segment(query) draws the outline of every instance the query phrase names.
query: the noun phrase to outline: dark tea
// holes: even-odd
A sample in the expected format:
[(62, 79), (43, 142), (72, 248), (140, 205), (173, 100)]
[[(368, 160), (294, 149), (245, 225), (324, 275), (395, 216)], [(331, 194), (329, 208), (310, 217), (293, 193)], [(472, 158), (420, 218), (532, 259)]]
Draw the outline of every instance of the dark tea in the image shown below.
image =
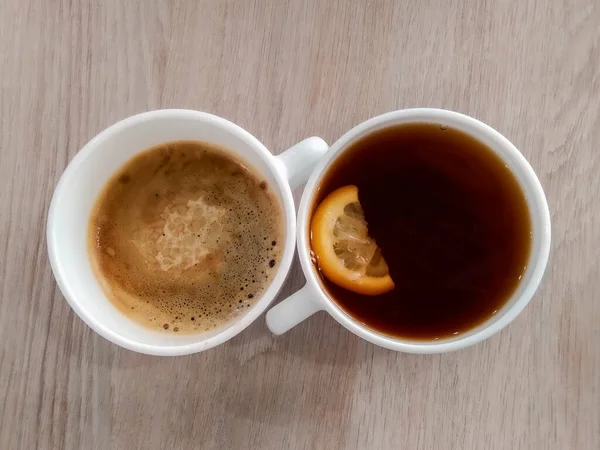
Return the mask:
[(417, 123), (390, 127), (361, 138), (343, 153), (327, 171), (316, 194), (313, 211), (321, 201), (338, 188), (349, 185), (356, 186), (370, 236), (374, 239), (387, 265), (395, 287), (387, 293), (371, 296), (358, 294), (340, 287), (322, 276), (322, 283), (327, 293), (344, 312), (375, 331), (398, 338), (417, 340), (432, 340), (451, 337), (468, 331), (492, 317), (509, 299), (517, 287), (526, 268), (531, 248), (532, 230), (530, 215), (524, 194), (516, 178), (503, 161), (486, 145), (461, 131), (432, 123)]

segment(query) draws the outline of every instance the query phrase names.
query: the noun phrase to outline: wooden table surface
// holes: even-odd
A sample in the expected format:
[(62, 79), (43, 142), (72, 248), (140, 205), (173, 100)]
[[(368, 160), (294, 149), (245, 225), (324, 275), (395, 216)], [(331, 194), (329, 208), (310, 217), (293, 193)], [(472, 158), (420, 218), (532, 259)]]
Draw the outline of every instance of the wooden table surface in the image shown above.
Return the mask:
[[(494, 449), (599, 449), (600, 443), (600, 3), (596, 0), (451, 1), (445, 0), (126, 0), (4, 0), (0, 2), (0, 426), (0, 448), (7, 449)], [(516, 144), (535, 168), (546, 191), (554, 225), (551, 257), (542, 286), (524, 312), (504, 331), (476, 347), (445, 355), (421, 356), (390, 352), (358, 339), (321, 312), (282, 337), (271, 336), (262, 317), (230, 342), (205, 353), (175, 358), (150, 357), (121, 349), (93, 333), (71, 310), (53, 281), (46, 250), (45, 222), (51, 194), (66, 164), (92, 136), (116, 121), (142, 111), (175, 106), (220, 114), (247, 129), (276, 153), (312, 134), (331, 142), (359, 122), (382, 112), (414, 106), (442, 107), (466, 113), (491, 124)], [(304, 283), (297, 263), (281, 297), (298, 289)]]

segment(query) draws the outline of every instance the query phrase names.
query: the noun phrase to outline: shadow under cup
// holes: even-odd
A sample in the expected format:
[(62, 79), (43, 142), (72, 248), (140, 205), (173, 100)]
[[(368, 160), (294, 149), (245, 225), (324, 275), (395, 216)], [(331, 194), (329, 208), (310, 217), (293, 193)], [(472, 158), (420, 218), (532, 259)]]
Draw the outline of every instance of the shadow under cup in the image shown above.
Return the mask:
[[(550, 239), (549, 214), (543, 190), (529, 164), (513, 145), (496, 131), (476, 120), (459, 114), (438, 110), (423, 110), (423, 121), (418, 118), (419, 109), (404, 117), (392, 117), (386, 122), (384, 115), (360, 125), (359, 132), (351, 131), (332, 146), (332, 154), (326, 163), (317, 169), (321, 175), (309, 181), (310, 196), (303, 200), (305, 209), (300, 211), (306, 219), (302, 231), (305, 244), (299, 253), (309, 253), (312, 257), (303, 261), (309, 280), (315, 280), (326, 299), (326, 309), (343, 325), (368, 340), (388, 348), (420, 353), (433, 353), (455, 349), (481, 341), (506, 325), (524, 308), (540, 282), (548, 256)], [(396, 286), (390, 293), (372, 297), (353, 293), (329, 281), (320, 270), (311, 245), (311, 224), (313, 213), (323, 199), (339, 187), (350, 184), (359, 186), (359, 198), (371, 233), (371, 220), (382, 207), (373, 196), (381, 193), (384, 185), (389, 195), (378, 195), (390, 208), (401, 211), (416, 205), (401, 204), (406, 198), (399, 190), (410, 188), (410, 179), (404, 184), (406, 178), (425, 176), (414, 167), (394, 173), (394, 165), (406, 163), (380, 150), (378, 155), (374, 145), (389, 146), (397, 130), (404, 128), (408, 136), (400, 137), (413, 145), (428, 127), (436, 128), (440, 134), (456, 133), (454, 138), (459, 147), (487, 151), (499, 170), (505, 170), (516, 188), (508, 196), (521, 196), (522, 207), (519, 212), (524, 215), (520, 239), (527, 236), (520, 255), (520, 266), (511, 270), (512, 284), (494, 299), (485, 298), (485, 292), (472, 296), (469, 302), (456, 302), (461, 286), (457, 284), (453, 303), (450, 295), (441, 296), (443, 289), (433, 289), (431, 280), (438, 280), (444, 263), (429, 270), (429, 284), (424, 278), (411, 279), (411, 265), (423, 265), (424, 261), (410, 260), (416, 257), (414, 250), (427, 234), (419, 236), (397, 217), (385, 226), (385, 214), (375, 222), (374, 237), (378, 244), (381, 238), (381, 247)], [(390, 231), (410, 234), (402, 244), (411, 250), (400, 263), (394, 255), (386, 255), (386, 247), (391, 241), (381, 235)], [(367, 191), (371, 177), (379, 186), (361, 196), (361, 187)], [(459, 272), (447, 266), (449, 280)], [(423, 221), (435, 222), (433, 215), (423, 214)], [(385, 177), (399, 176), (386, 187)], [(396, 143), (395, 151), (405, 151), (406, 147)], [(432, 120), (431, 111), (440, 111), (439, 117)], [(495, 216), (500, 223), (504, 218), (499, 210)], [(407, 273), (406, 278), (397, 275), (404, 268)], [(415, 186), (412, 193), (421, 192), (422, 186)], [(479, 260), (473, 259), (470, 266), (477, 266)], [(442, 246), (448, 244), (443, 239), (436, 243)], [(458, 260), (464, 259), (464, 255), (458, 255)], [(505, 248), (497, 247), (500, 254)], [(429, 231), (437, 229), (428, 225)]]

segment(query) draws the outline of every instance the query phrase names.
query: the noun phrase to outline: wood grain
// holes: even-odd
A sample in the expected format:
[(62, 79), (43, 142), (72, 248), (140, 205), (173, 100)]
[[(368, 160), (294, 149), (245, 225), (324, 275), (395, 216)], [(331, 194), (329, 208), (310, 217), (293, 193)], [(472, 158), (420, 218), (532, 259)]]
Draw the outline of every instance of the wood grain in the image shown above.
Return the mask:
[[(0, 380), (0, 448), (5, 449), (399, 449), (600, 449), (600, 84), (600, 2), (593, 0), (524, 0), (516, 3), (485, 0), (243, 0), (102, 0), (7, 0), (0, 2)], [(277, 153), (304, 137), (317, 134), (331, 143), (352, 126), (378, 113), (411, 106), (434, 106), (458, 110), (491, 124), (515, 143), (536, 168), (549, 199), (553, 222), (553, 244), (550, 264), (541, 287), (526, 311), (502, 333), (473, 348), (433, 357), (391, 353), (360, 340), (323, 314), (317, 315), (282, 337), (271, 337), (262, 318), (228, 344), (202, 354), (173, 358), (148, 357), (123, 350), (96, 335), (72, 312), (55, 285), (46, 254), (45, 220), (53, 188), (68, 162), (88, 139), (110, 124), (134, 113), (156, 108), (183, 107), (218, 113), (250, 131)], [(282, 296), (298, 289), (304, 281), (296, 265)]]

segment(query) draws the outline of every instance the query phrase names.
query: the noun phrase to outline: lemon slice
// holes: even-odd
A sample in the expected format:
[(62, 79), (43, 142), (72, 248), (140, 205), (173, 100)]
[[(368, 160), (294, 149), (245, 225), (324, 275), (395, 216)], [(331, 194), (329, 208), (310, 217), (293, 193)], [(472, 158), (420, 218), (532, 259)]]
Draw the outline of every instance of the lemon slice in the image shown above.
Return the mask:
[(335, 284), (350, 291), (361, 294), (373, 296), (385, 293), (394, 288), (394, 283), (390, 276), (388, 267), (374, 239), (369, 236), (367, 223), (358, 198), (358, 187), (350, 185), (338, 189), (329, 194), (318, 206), (313, 216), (311, 224), (311, 244), (316, 257), (319, 268), (325, 277)]

